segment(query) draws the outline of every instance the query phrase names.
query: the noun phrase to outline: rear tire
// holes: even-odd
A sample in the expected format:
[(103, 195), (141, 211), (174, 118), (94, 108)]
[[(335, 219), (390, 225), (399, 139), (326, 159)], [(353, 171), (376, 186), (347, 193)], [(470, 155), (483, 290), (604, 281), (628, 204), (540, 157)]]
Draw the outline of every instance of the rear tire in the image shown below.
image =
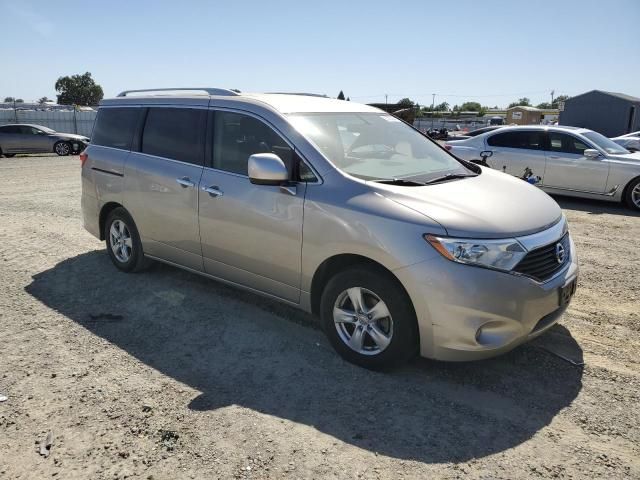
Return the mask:
[(104, 234), (106, 243), (107, 251), (114, 265), (120, 270), (126, 272), (139, 272), (145, 269), (149, 265), (150, 261), (145, 258), (139, 234), (133, 220), (127, 211), (123, 208), (119, 207), (110, 212), (106, 222)]
[(7, 158), (12, 158), (16, 155), (14, 154), (5, 154), (3, 155)]
[(54, 146), (54, 153), (55, 153), (60, 156), (68, 156), (71, 152), (72, 148), (69, 142), (61, 141), (57, 142)]
[(625, 202), (629, 208), (634, 209), (632, 210), (640, 211), (640, 177), (635, 179), (630, 183), (626, 189), (625, 194)]
[(377, 370), (387, 369), (403, 364), (417, 354), (419, 343), (416, 317), (411, 300), (397, 280), (381, 269), (363, 265), (351, 268), (337, 274), (329, 280), (322, 293), (320, 307), (320, 317), (326, 334), (333, 347), (345, 360), (368, 369)]

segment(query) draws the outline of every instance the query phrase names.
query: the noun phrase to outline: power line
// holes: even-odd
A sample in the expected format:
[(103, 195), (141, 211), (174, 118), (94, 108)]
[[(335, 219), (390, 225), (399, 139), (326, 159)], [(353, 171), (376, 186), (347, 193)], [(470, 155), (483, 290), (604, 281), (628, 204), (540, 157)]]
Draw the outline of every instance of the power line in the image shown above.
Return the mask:
[[(548, 94), (548, 90), (543, 90), (539, 91), (532, 91), (511, 93), (489, 94), (483, 94), (479, 95), (473, 94), (461, 94), (439, 93), (435, 93), (435, 95), (443, 97), (470, 98), (508, 97), (513, 97), (521, 95)], [(434, 94), (433, 93), (393, 93), (355, 96), (350, 97), (354, 99), (363, 98), (373, 98), (382, 97), (386, 95), (398, 97), (427, 97)]]

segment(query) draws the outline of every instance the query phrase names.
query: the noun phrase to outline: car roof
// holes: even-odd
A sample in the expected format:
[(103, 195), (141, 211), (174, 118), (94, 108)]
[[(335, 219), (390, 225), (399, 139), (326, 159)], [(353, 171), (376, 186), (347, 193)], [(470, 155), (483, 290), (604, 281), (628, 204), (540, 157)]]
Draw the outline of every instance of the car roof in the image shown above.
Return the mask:
[(502, 126), (501, 128), (479, 135), (479, 136), (484, 135), (500, 133), (507, 131), (518, 130), (528, 130), (551, 131), (555, 131), (559, 132), (566, 131), (571, 131), (577, 133), (581, 133), (590, 132), (591, 130), (584, 128), (580, 127), (557, 125), (510, 125), (506, 126)]
[(45, 128), (49, 129), (51, 128), (40, 125), (35, 124), (17, 123), (13, 123), (11, 124), (6, 124), (0, 125), (0, 126), (4, 127), (9, 126), (23, 126), (39, 128)]
[[(176, 104), (206, 106), (213, 105), (220, 100), (241, 104), (244, 103), (266, 105), (282, 114), (301, 113), (384, 113), (383, 111), (372, 106), (350, 101), (333, 99), (322, 95), (290, 93), (240, 93), (218, 89), (201, 89), (204, 94), (169, 94), (167, 90), (160, 90), (154, 95), (152, 90), (147, 94), (137, 95), (145, 91), (136, 91), (124, 92), (117, 97), (101, 101), (100, 105), (105, 106), (141, 104)], [(171, 89), (177, 92), (181, 89)], [(198, 90), (196, 89), (183, 89), (187, 90)], [(136, 92), (134, 96), (129, 95)]]

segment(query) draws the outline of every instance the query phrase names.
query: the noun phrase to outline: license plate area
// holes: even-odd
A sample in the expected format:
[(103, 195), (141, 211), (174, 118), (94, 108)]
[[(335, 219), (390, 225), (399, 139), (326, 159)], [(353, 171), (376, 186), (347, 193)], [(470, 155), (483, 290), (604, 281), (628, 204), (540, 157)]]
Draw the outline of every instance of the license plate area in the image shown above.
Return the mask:
[(563, 306), (569, 303), (576, 291), (577, 283), (577, 279), (573, 279), (570, 283), (559, 289), (559, 306)]

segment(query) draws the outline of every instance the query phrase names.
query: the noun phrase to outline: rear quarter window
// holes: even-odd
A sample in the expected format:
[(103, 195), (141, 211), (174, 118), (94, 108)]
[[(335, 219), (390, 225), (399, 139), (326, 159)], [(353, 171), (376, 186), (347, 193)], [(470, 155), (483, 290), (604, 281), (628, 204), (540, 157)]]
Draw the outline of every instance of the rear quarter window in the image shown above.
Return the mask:
[(142, 109), (138, 108), (101, 108), (98, 113), (91, 140), (91, 144), (114, 148), (130, 150), (134, 132), (137, 126), (140, 113)]

